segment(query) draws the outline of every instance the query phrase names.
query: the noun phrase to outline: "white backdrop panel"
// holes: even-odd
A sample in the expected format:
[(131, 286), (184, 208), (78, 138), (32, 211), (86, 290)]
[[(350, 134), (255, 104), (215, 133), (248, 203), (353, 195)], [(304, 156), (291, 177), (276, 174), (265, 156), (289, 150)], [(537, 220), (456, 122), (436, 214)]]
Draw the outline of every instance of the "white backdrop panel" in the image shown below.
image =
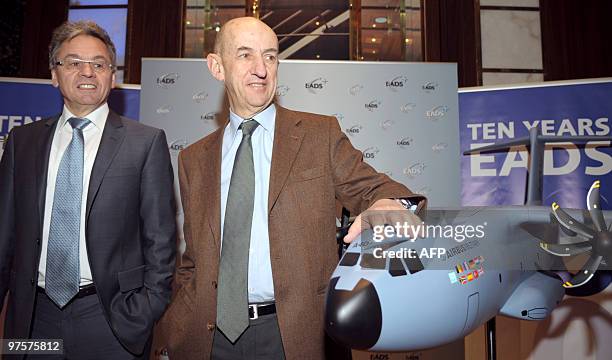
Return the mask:
[[(363, 152), (366, 161), (416, 192), (428, 196), (431, 206), (460, 206), (458, 101), (456, 64), (434, 63), (378, 63), (326, 61), (282, 61), (279, 68), (279, 80), (277, 90), (277, 102), (290, 109), (336, 116), (354, 146)], [(227, 104), (222, 83), (217, 82), (209, 73), (204, 59), (150, 59), (143, 59), (141, 83), (141, 95), (140, 122), (166, 130), (176, 174), (178, 152), (216, 129), (218, 123), (227, 119)], [(354, 352), (354, 359), (389, 359), (393, 358), (428, 359), (458, 359), (463, 352), (463, 342), (458, 342), (432, 350), (408, 354), (397, 354)], [(182, 225), (182, 214), (178, 213), (178, 223)]]
[[(378, 169), (417, 192), (429, 196), (430, 206), (458, 206), (460, 202), (458, 112), (456, 64), (436, 63), (379, 63), (324, 61), (284, 61), (280, 63), (277, 99), (279, 104), (292, 109), (336, 116), (355, 147), (363, 151), (365, 160)], [(227, 118), (223, 86), (209, 74), (204, 59), (143, 59), (141, 103), (140, 116), (142, 122), (165, 129), (175, 158), (178, 151), (213, 131), (217, 126), (217, 122)]]

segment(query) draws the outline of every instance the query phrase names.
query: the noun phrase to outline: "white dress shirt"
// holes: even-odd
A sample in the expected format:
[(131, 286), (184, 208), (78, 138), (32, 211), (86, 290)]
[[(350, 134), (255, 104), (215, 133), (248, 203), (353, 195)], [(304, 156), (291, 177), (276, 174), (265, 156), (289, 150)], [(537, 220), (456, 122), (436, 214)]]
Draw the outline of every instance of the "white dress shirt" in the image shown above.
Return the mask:
[[(85, 236), (85, 219), (86, 205), (90, 176), (98, 150), (109, 111), (108, 103), (106, 103), (84, 117), (92, 122), (83, 129), (84, 143), (83, 191), (81, 201), (81, 212), (79, 246), (80, 278), (80, 286), (90, 285), (93, 281), (87, 255)], [(59, 165), (63, 155), (72, 139), (73, 128), (67, 121), (72, 117), (77, 117), (64, 106), (62, 114), (58, 120), (55, 130), (49, 157), (43, 225), (42, 247), (39, 268), (38, 286), (45, 288), (45, 280), (47, 251), (49, 236), (51, 216), (53, 205), (56, 181)]]
[[(273, 104), (252, 118), (260, 124), (253, 132), (251, 139), (252, 143), (255, 178), (254, 206), (250, 242), (248, 272), (248, 297), (249, 303), (269, 302), (274, 300), (274, 290), (270, 257), (268, 225), (268, 200), (269, 184), (275, 125), (276, 108)], [(223, 238), (223, 230), (227, 200), (234, 161), (239, 145), (242, 139), (242, 131), (237, 128), (245, 120), (230, 111), (230, 121), (224, 130), (222, 148), (221, 171), (221, 238)], [(242, 226), (238, 223), (233, 226)]]

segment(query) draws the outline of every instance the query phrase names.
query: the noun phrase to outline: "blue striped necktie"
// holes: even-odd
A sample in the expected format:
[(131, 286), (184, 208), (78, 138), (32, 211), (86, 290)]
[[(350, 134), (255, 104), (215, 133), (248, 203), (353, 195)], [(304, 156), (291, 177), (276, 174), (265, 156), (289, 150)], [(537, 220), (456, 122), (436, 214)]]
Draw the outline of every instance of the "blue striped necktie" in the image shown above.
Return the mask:
[(68, 121), (73, 129), (71, 141), (63, 155), (59, 166), (56, 180), (49, 232), (45, 281), (45, 291), (48, 297), (52, 300), (62, 309), (79, 291), (80, 276), (79, 259), (79, 246), (83, 181), (84, 153), (84, 144), (83, 129), (91, 122), (86, 119), (72, 117)]

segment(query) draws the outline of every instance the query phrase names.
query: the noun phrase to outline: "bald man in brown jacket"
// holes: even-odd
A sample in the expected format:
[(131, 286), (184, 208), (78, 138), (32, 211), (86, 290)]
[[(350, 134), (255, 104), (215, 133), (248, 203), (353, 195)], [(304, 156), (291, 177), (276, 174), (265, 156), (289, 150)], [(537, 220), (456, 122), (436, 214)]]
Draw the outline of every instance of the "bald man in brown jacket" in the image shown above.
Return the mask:
[[(230, 119), (215, 132), (181, 152), (179, 158), (179, 175), (185, 219), (184, 232), (187, 245), (177, 276), (180, 288), (162, 322), (171, 359), (321, 359), (325, 358), (323, 317), (326, 286), (338, 260), (335, 236), (335, 204), (336, 198), (354, 214), (367, 210), (405, 210), (394, 198), (407, 198), (423, 204), (425, 200), (363, 162), (361, 152), (353, 148), (334, 117), (292, 111), (273, 104), (276, 85), (278, 42), (275, 33), (262, 22), (253, 18), (240, 18), (229, 21), (218, 34), (215, 53), (208, 55), (208, 67), (215, 78), (224, 82), (230, 103)], [(228, 217), (226, 204), (233, 188), (229, 183), (233, 161), (241, 136), (241, 125), (250, 120), (258, 121), (251, 140), (256, 184), (248, 270), (248, 305), (270, 314), (253, 319), (237, 340), (232, 340), (218, 325), (218, 292), (224, 239), (224, 218)], [(350, 241), (359, 235), (360, 217), (345, 240)], [(408, 212), (409, 222), (420, 223), (419, 218)], [(247, 226), (239, 221), (234, 226)]]

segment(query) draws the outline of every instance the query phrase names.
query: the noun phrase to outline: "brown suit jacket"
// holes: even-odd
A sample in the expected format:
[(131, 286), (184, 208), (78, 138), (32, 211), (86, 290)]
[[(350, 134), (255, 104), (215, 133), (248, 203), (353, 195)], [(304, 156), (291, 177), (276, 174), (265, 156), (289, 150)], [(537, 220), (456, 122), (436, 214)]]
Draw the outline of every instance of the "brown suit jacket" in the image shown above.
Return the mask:
[[(356, 215), (378, 199), (414, 196), (406, 187), (377, 172), (363, 161), (361, 152), (353, 148), (334, 117), (293, 111), (277, 106), (277, 110), (269, 192), (269, 228), (270, 252), (278, 319), (284, 348), (287, 359), (324, 359), (324, 300), (327, 283), (338, 261), (337, 246), (335, 239), (335, 198)], [(180, 288), (161, 324), (171, 359), (200, 359), (210, 357), (216, 316), (217, 283), (220, 254), (220, 170), (223, 127), (182, 151), (179, 157), (179, 170), (181, 194), (185, 216), (184, 234), (187, 246), (176, 278)]]

